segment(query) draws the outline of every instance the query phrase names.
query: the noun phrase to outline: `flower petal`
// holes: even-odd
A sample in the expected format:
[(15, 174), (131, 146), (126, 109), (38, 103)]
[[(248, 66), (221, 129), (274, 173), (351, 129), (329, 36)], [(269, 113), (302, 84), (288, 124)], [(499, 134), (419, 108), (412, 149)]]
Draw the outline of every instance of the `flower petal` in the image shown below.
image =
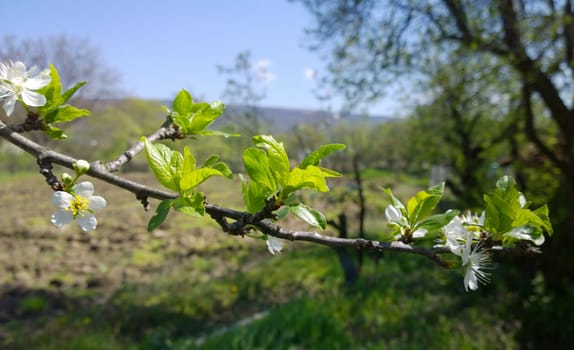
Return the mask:
[(90, 198), (94, 192), (94, 187), (92, 183), (88, 181), (84, 181), (84, 182), (79, 183), (74, 186), (74, 190), (75, 194), (85, 198)]
[(283, 247), (282, 246), (282, 242), (278, 239), (274, 237), (270, 236), (266, 241), (266, 244), (270, 253), (274, 255), (275, 255), (276, 252), (280, 254)]
[(60, 227), (61, 227), (69, 223), (73, 220), (73, 216), (71, 212), (66, 210), (57, 210), (51, 217), (51, 221), (55, 226)]
[(477, 290), (478, 288), (478, 281), (475, 273), (472, 267), (472, 265), (469, 265), (465, 274), (464, 280), (465, 290), (468, 291), (469, 289), (473, 290)]
[(28, 106), (38, 107), (39, 106), (44, 106), (46, 103), (46, 97), (36, 92), (29, 90), (23, 90), (21, 94), (23, 102)]
[(54, 205), (62, 209), (64, 209), (69, 208), (74, 199), (74, 198), (70, 193), (62, 191), (57, 191), (53, 193), (52, 198), (51, 200)]
[(7, 116), (10, 117), (14, 110), (15, 104), (17, 100), (17, 96), (15, 95), (11, 95), (5, 99), (3, 106), (3, 108)]
[(399, 210), (395, 207), (391, 205), (390, 205), (386, 207), (385, 214), (386, 216), (388, 221), (392, 221), (392, 220), (396, 221), (399, 220), (402, 215), (401, 214)]
[(107, 206), (107, 202), (106, 201), (103, 197), (99, 196), (93, 196), (89, 198), (89, 204), (88, 208), (91, 210), (97, 210), (105, 208)]
[(8, 66), (6, 77), (8, 80), (12, 80), (16, 78), (22, 78), (26, 77), (26, 69), (25, 64), (19, 61), (14, 63), (9, 67)]
[(95, 229), (97, 225), (97, 220), (95, 216), (88, 212), (83, 212), (77, 217), (78, 223), (84, 232), (85, 231), (91, 231)]
[(425, 229), (417, 229), (412, 233), (412, 237), (416, 239), (417, 238), (424, 238), (426, 234), (428, 231)]
[(34, 90), (36, 90), (42, 88), (49, 84), (51, 80), (49, 73), (50, 72), (46, 70), (38, 75), (37, 77), (27, 79), (23, 86), (27, 89)]

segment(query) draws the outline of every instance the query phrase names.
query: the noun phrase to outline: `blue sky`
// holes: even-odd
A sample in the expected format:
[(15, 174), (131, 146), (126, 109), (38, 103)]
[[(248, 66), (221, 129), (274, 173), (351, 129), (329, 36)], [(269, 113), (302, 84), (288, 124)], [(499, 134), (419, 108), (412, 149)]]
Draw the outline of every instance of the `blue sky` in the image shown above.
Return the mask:
[[(266, 106), (321, 109), (322, 105), (313, 95), (314, 81), (309, 78), (309, 71), (324, 71), (324, 64), (317, 53), (309, 51), (305, 46), (304, 29), (314, 24), (312, 18), (301, 4), (280, 0), (201, 0), (123, 1), (98, 0), (88, 1), (54, 0), (50, 1), (36, 0), (17, 1), (13, 0), (0, 0), (0, 12), (10, 16), (3, 16), (0, 35), (15, 34), (20, 37), (39, 37), (66, 34), (72, 37), (88, 38), (91, 44), (98, 47), (106, 64), (120, 73), (122, 85), (128, 93), (136, 97), (170, 99), (181, 88), (185, 88), (207, 100), (221, 99), (225, 84), (225, 77), (217, 73), (216, 64), (230, 66), (239, 52), (250, 50), (253, 62), (266, 68), (267, 97), (261, 104)], [(387, 115), (396, 108), (386, 102), (370, 108), (371, 113)]]

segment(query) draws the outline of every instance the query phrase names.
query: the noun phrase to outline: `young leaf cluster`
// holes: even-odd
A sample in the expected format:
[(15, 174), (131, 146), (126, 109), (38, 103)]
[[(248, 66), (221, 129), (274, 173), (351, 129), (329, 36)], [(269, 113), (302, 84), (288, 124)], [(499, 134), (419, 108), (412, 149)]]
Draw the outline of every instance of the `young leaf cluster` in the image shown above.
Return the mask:
[(436, 237), (440, 230), (456, 216), (459, 214), (459, 210), (449, 210), (443, 213), (439, 214), (430, 215), (440, 201), (444, 193), (445, 182), (418, 193), (409, 199), (406, 206), (400, 200), (395, 197), (390, 189), (384, 189), (390, 199), (391, 203), (385, 212), (391, 226), (394, 230), (396, 235), (407, 242), (415, 238), (429, 238)]
[(537, 245), (541, 245), (545, 242), (544, 233), (545, 232), (552, 236), (553, 230), (550, 222), (547, 204), (533, 210), (529, 208), (530, 203), (526, 199), (523, 194), (516, 189), (516, 184), (513, 178), (506, 176), (498, 180), (494, 190), (484, 195), (484, 200), (486, 204), (486, 211), (484, 227), (486, 231), (490, 232), (492, 235), (491, 239), (495, 241), (502, 241), (505, 246), (511, 245), (521, 240), (527, 240), (532, 242)]
[(277, 208), (285, 207), (279, 211), (279, 218), (291, 212), (311, 225), (324, 229), (326, 225), (326, 219), (322, 213), (298, 201), (295, 192), (302, 189), (309, 189), (320, 192), (330, 191), (325, 178), (342, 176), (338, 172), (320, 166), (321, 160), (330, 153), (346, 148), (341, 144), (330, 144), (322, 146), (310, 154), (297, 166), (291, 169), (290, 161), (284, 147), (283, 143), (279, 142), (269, 135), (258, 135), (253, 137), (254, 147), (247, 148), (242, 155), (243, 163), (250, 181), (242, 177), (242, 187), (244, 202), (249, 213), (255, 213), (263, 209), (271, 199)]
[(221, 136), (228, 137), (233, 135), (224, 132), (213, 130), (207, 130), (205, 129), (223, 114), (225, 107), (223, 103), (216, 101), (212, 103), (200, 102), (194, 102), (190, 93), (183, 88), (177, 95), (173, 102), (172, 106), (173, 110), (168, 112), (172, 121), (179, 129), (183, 137), (196, 135), (209, 136)]
[(60, 77), (58, 72), (54, 66), (50, 64), (50, 74), (51, 80), (49, 84), (38, 91), (46, 97), (46, 104), (36, 109), (43, 123), (46, 134), (53, 139), (66, 139), (67, 137), (62, 130), (52, 125), (55, 123), (70, 122), (78, 118), (85, 116), (89, 116), (90, 112), (86, 109), (81, 109), (71, 105), (67, 104), (68, 100), (87, 82), (83, 81), (77, 83), (72, 87), (62, 93), (62, 87)]
[(195, 216), (203, 216), (205, 212), (203, 193), (197, 191), (197, 187), (206, 180), (213, 176), (222, 176), (232, 178), (232, 172), (226, 164), (220, 161), (217, 155), (209, 157), (199, 168), (196, 164), (196, 160), (190, 151), (189, 147), (185, 146), (183, 154), (177, 151), (171, 149), (167, 146), (162, 144), (152, 144), (147, 138), (143, 137), (144, 146), (147, 160), (157, 180), (165, 187), (179, 193), (179, 197), (175, 199), (166, 199), (162, 201), (148, 225), (148, 230), (150, 231), (158, 227), (166, 218), (169, 211), (172, 207), (176, 210), (188, 215)]

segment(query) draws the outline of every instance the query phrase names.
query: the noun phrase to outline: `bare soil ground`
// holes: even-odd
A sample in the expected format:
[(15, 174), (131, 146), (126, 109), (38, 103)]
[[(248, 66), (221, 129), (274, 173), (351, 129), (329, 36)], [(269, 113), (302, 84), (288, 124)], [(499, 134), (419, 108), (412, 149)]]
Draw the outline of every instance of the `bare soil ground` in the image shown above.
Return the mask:
[[(266, 251), (262, 241), (225, 236), (209, 218), (192, 218), (173, 213), (167, 222), (151, 234), (146, 231), (147, 222), (154, 212), (146, 212), (132, 194), (96, 180), (85, 178), (95, 184), (96, 194), (106, 197), (108, 207), (95, 213), (99, 223), (96, 231), (84, 233), (74, 221), (60, 230), (50, 223), (50, 217), (56, 208), (50, 203), (51, 190), (38, 174), (26, 174), (18, 177), (1, 178), (0, 186), (0, 323), (57, 311), (58, 309), (81, 307), (80, 300), (102, 303), (124, 284), (144, 284), (185, 271), (187, 279), (201, 281), (208, 277), (216, 277), (232, 269), (241, 268), (236, 259), (221, 253), (237, 250), (255, 250), (259, 253)], [(148, 174), (129, 174), (130, 179), (154, 185), (154, 179)], [(225, 198), (227, 205), (240, 205), (229, 193), (214, 193), (214, 200)], [(227, 189), (232, 187), (216, 180), (212, 186)], [(68, 299), (74, 295), (82, 295), (83, 299)], [(158, 202), (152, 201), (154, 209)]]

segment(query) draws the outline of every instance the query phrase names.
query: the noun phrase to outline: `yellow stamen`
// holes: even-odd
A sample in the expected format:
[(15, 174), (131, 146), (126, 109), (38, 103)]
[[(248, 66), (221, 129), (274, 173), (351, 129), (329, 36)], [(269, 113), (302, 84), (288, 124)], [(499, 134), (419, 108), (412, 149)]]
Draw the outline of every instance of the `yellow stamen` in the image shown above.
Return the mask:
[(85, 211), (88, 211), (89, 203), (88, 199), (85, 198), (78, 195), (75, 195), (73, 200), (68, 209), (69, 211), (70, 209), (74, 217), (77, 217), (77, 215)]

